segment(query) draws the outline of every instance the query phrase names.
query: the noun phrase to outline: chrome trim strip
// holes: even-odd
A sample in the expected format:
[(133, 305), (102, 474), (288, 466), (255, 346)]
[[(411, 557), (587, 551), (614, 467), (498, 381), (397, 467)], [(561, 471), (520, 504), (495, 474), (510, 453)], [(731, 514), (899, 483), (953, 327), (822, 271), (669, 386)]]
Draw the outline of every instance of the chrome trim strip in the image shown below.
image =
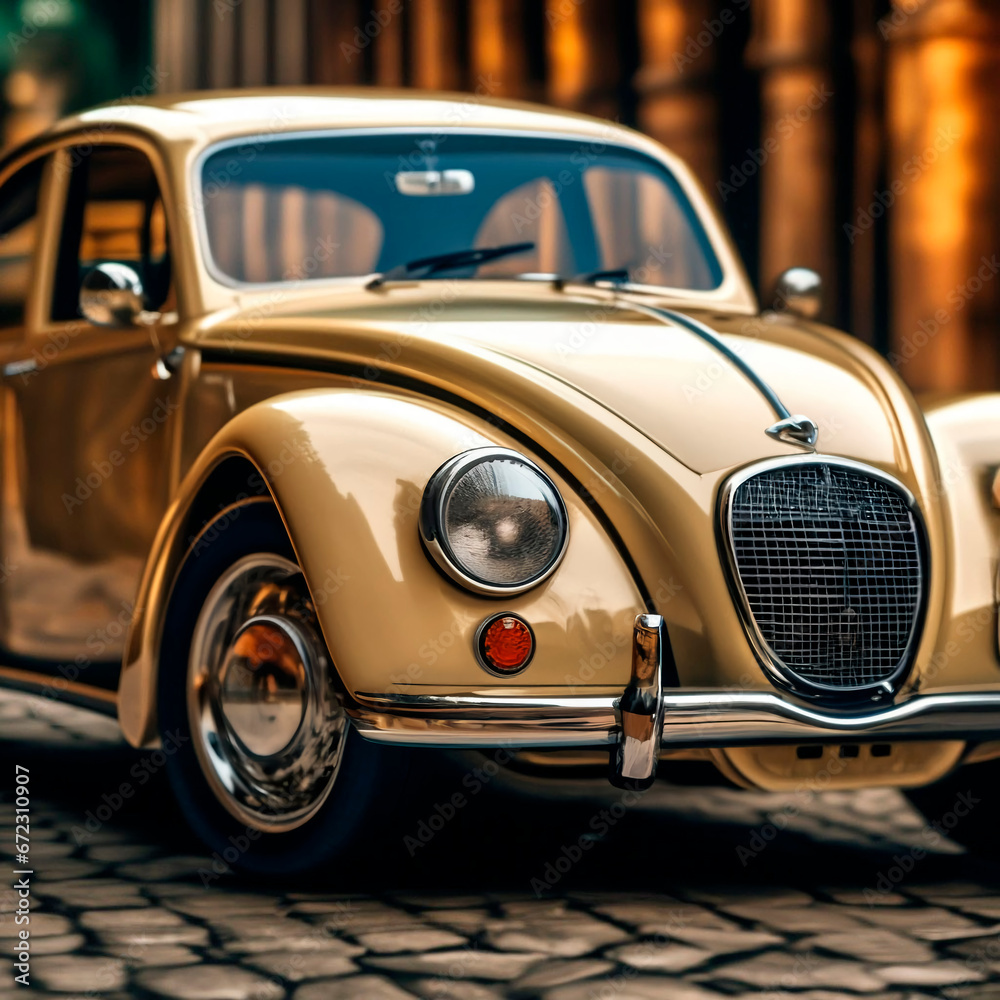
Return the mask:
[[(800, 706), (772, 693), (709, 691), (667, 692), (663, 692), (664, 720), (662, 747), (725, 747), (771, 743), (794, 743), (843, 740), (860, 741), (903, 739), (1000, 738), (1000, 691), (915, 695), (898, 704), (870, 714), (840, 715)], [(612, 697), (546, 698), (479, 696), (472, 693), (446, 696), (412, 695), (357, 695), (362, 702), (347, 708), (351, 720), (362, 736), (375, 742), (456, 748), (507, 745), (519, 747), (602, 746), (618, 741), (617, 699)]]
[[(913, 650), (921, 631), (926, 608), (926, 587), (929, 576), (929, 556), (926, 527), (913, 493), (901, 482), (882, 470), (850, 459), (815, 454), (774, 458), (749, 465), (730, 476), (720, 488), (718, 507), (718, 522), (729, 580), (746, 634), (756, 656), (770, 679), (780, 688), (801, 697), (849, 700), (860, 698), (873, 701), (883, 701), (897, 692), (911, 665)], [(769, 646), (755, 619), (739, 572), (732, 540), (732, 497), (738, 487), (748, 480), (768, 471), (803, 465), (827, 465), (847, 469), (884, 482), (900, 493), (907, 504), (918, 529), (920, 550), (919, 602), (914, 615), (907, 645), (893, 674), (885, 680), (859, 688), (844, 688), (806, 681), (789, 668)]]
[(357, 702), (346, 709), (352, 723), (362, 736), (375, 742), (417, 746), (472, 748), (483, 746), (551, 747), (608, 745), (616, 741), (617, 721), (613, 697), (553, 699), (489, 697), (470, 693), (452, 696), (402, 695), (357, 695)]
[(792, 415), (773, 389), (754, 368), (724, 342), (719, 334), (706, 324), (677, 310), (664, 308), (615, 297), (611, 303), (622, 310), (631, 310), (658, 320), (665, 325), (673, 327), (679, 326), (698, 337), (726, 359), (764, 398), (778, 419), (777, 423), (765, 429), (765, 433), (786, 443), (802, 447), (809, 451), (815, 451), (819, 433), (818, 425), (808, 417), (800, 414)]
[[(422, 496), (418, 522), (421, 538), (428, 553), (441, 570), (462, 587), (481, 596), (496, 597), (511, 597), (525, 592), (539, 585), (554, 573), (565, 555), (569, 541), (568, 513), (560, 491), (550, 476), (534, 462), (519, 452), (509, 449), (489, 446), (462, 452), (446, 462), (431, 475)], [(508, 585), (491, 584), (468, 574), (460, 567), (443, 530), (444, 508), (453, 487), (460, 477), (475, 466), (494, 458), (519, 463), (537, 474), (551, 489), (558, 502), (557, 511), (560, 523), (562, 537), (558, 550), (547, 567), (537, 576), (520, 584)]]
[(705, 324), (676, 310), (661, 308), (628, 301), (627, 306), (652, 317), (680, 326), (693, 333), (719, 353), (743, 375), (758, 391), (765, 399), (780, 421), (788, 420), (792, 415), (773, 389), (739, 354), (726, 345), (717, 332)]

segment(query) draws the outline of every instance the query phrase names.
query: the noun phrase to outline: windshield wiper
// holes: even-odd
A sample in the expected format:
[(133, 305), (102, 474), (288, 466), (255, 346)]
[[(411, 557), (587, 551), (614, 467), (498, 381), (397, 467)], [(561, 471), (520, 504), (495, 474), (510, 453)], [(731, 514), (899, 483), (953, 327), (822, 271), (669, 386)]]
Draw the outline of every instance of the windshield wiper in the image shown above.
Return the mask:
[(587, 284), (608, 283), (616, 285), (629, 283), (630, 275), (628, 268), (598, 270), (576, 276), (567, 281), (572, 284)]
[(553, 287), (557, 290), (563, 290), (568, 285), (574, 285), (595, 286), (599, 284), (608, 284), (617, 288), (630, 284), (630, 271), (626, 268), (613, 268), (611, 269), (602, 269), (577, 275), (554, 275), (552, 279)]
[(536, 245), (532, 242), (524, 242), (491, 247), (466, 249), (422, 258), (399, 265), (371, 279), (366, 285), (366, 289), (374, 289), (390, 281), (409, 280), (427, 277), (438, 272), (465, 267), (475, 267), (500, 258), (533, 250)]

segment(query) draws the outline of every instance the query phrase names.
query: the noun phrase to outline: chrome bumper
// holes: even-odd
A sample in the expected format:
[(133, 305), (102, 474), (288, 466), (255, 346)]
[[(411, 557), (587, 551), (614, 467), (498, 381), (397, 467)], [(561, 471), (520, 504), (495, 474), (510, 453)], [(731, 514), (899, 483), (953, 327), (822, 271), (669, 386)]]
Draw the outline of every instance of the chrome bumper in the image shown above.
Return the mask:
[(362, 737), (376, 742), (445, 748), (510, 747), (530, 749), (618, 745), (614, 769), (621, 780), (642, 781), (653, 778), (658, 748), (729, 747), (774, 743), (865, 742), (904, 739), (1000, 739), (1000, 691), (916, 694), (866, 714), (825, 712), (794, 703), (775, 693), (764, 691), (737, 692), (663, 689), (659, 681), (661, 619), (643, 614), (636, 619), (631, 682), (621, 697), (510, 698), (465, 694), (450, 695), (358, 694), (346, 711)]
[[(727, 747), (779, 742), (856, 741), (952, 738), (1000, 738), (1000, 692), (914, 695), (890, 707), (865, 715), (833, 715), (798, 706), (768, 692), (684, 691), (663, 695), (662, 747)], [(620, 731), (615, 698), (509, 699), (487, 698), (472, 694), (449, 696), (363, 696), (366, 703), (347, 710), (355, 726), (367, 740), (405, 745), (468, 748), (505, 745), (527, 748), (598, 746), (617, 742)]]

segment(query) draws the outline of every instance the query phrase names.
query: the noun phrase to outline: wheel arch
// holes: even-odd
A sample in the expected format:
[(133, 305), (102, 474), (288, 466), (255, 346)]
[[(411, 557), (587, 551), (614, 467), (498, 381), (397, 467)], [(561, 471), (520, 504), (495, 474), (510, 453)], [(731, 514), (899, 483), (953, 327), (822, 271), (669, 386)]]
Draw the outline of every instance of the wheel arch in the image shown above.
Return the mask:
[(199, 476), (188, 476), (161, 523), (145, 565), (126, 640), (118, 698), (118, 719), (124, 735), (133, 746), (146, 746), (155, 742), (157, 737), (156, 694), (159, 651), (174, 581), (189, 551), (205, 538), (206, 533), (217, 520), (247, 503), (267, 503), (277, 505), (258, 466), (245, 452), (221, 451), (206, 463)]
[[(600, 647), (609, 651), (595, 677), (577, 678), (582, 688), (617, 691), (629, 678), (628, 646), (614, 637), (631, 634), (631, 622), (644, 603), (632, 574), (591, 509), (552, 466), (482, 418), (433, 399), (357, 389), (313, 389), (277, 396), (243, 410), (220, 430), (189, 469), (162, 523), (146, 563), (125, 650), (118, 700), (119, 723), (127, 740), (136, 747), (151, 744), (157, 737), (156, 699), (159, 647), (174, 581), (186, 556), (219, 519), (245, 503), (272, 502), (282, 520), (309, 587), (340, 684), (348, 695), (412, 690), (441, 692), (491, 686), (472, 654), (472, 636), (485, 615), (510, 610), (531, 619), (548, 655), (532, 669), (532, 683), (554, 691), (579, 672), (581, 659)], [(458, 452), (486, 446), (514, 447), (538, 461), (555, 480), (570, 509), (571, 543), (562, 565), (548, 581), (528, 593), (500, 601), (468, 593), (445, 578), (424, 554), (417, 529), (420, 500), (431, 473)]]

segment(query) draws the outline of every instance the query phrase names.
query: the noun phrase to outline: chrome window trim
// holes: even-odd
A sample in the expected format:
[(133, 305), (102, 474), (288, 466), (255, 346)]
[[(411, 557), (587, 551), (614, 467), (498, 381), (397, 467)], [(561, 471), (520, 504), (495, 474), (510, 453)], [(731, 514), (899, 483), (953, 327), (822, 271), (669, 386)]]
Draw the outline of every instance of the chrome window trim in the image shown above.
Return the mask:
[[(592, 144), (599, 141), (583, 133), (496, 127), (448, 126), (386, 126), (301, 129), (251, 133), (211, 142), (199, 151), (194, 159), (190, 179), (198, 244), (205, 269), (216, 283), (236, 291), (262, 291), (308, 285), (319, 287), (364, 287), (376, 274), (290, 281), (264, 282), (245, 282), (228, 275), (217, 265), (212, 255), (204, 211), (205, 199), (202, 178), (204, 162), (212, 155), (223, 150), (246, 145), (260, 146), (271, 142), (312, 138), (386, 135), (455, 134), (499, 137), (512, 136)], [(720, 277), (718, 283), (711, 289), (686, 289), (681, 287), (650, 285), (632, 286), (650, 293), (672, 296), (692, 296), (710, 306), (735, 277), (706, 224), (702, 213), (698, 211), (688, 187), (665, 160), (627, 142), (601, 140), (603, 148), (628, 152), (652, 161), (665, 172), (684, 195), (704, 237), (704, 243), (711, 254)]]
[[(912, 666), (914, 649), (921, 635), (926, 611), (930, 556), (926, 526), (914, 494), (899, 480), (878, 468), (850, 459), (820, 454), (772, 458), (746, 466), (729, 477), (720, 488), (717, 521), (727, 577), (743, 626), (755, 655), (769, 678), (778, 688), (803, 698), (833, 702), (876, 702), (896, 696)], [(905, 501), (917, 528), (919, 573), (918, 578), (918, 601), (903, 654), (890, 677), (876, 683), (857, 687), (839, 687), (806, 680), (786, 665), (768, 644), (756, 621), (740, 574), (733, 543), (732, 498), (739, 486), (761, 473), (802, 465), (828, 465), (849, 470), (880, 480), (898, 492)]]
[[(446, 462), (435, 471), (424, 488), (418, 520), (420, 536), (428, 553), (439, 568), (454, 581), (467, 590), (485, 597), (509, 597), (524, 593), (542, 583), (554, 573), (564, 558), (569, 542), (569, 523), (567, 509), (559, 488), (549, 475), (535, 463), (521, 453), (510, 449), (488, 446), (462, 452)], [(558, 501), (557, 510), (562, 524), (562, 542), (553, 560), (541, 574), (527, 582), (509, 586), (500, 586), (483, 581), (469, 575), (459, 566), (441, 529), (444, 504), (450, 493), (451, 486), (472, 467), (494, 458), (517, 461), (531, 469), (550, 485)]]

